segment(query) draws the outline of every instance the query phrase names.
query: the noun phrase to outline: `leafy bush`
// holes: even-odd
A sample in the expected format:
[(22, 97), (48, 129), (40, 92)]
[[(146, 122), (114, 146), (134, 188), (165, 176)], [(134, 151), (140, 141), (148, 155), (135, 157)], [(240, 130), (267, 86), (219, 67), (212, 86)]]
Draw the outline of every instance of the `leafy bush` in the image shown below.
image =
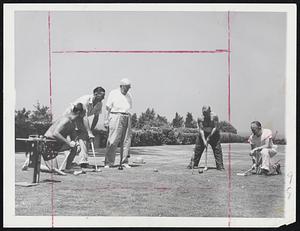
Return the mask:
[[(30, 134), (31, 135), (44, 135), (45, 133), (51, 125), (50, 123), (39, 123), (27, 121), (22, 123), (18, 122), (15, 123), (15, 137), (18, 138), (28, 138)], [(15, 144), (15, 150), (18, 151), (24, 151), (26, 146), (26, 143), (23, 141), (16, 141)]]
[[(36, 106), (34, 104), (35, 110), (31, 111), (27, 110), (24, 108), (21, 110), (16, 110), (15, 113), (15, 137), (18, 138), (28, 138), (30, 134), (31, 135), (44, 135), (44, 134), (48, 129), (51, 125), (51, 119), (52, 117), (49, 111), (49, 107), (40, 105), (39, 101)], [(26, 143), (22, 141), (16, 141), (15, 144), (15, 150), (18, 151), (24, 151), (26, 147)]]
[(234, 128), (234, 126), (227, 121), (220, 121), (219, 124), (220, 131), (226, 133), (232, 133), (237, 134), (237, 130), (238, 129)]
[[(163, 128), (151, 127), (145, 127), (144, 125), (144, 129), (133, 129), (132, 134), (132, 138), (131, 145), (132, 147), (137, 146), (154, 146), (167, 144), (165, 145), (182, 145), (195, 144), (196, 139), (198, 134), (198, 130), (190, 128), (171, 128), (167, 127)], [(240, 143), (247, 142), (248, 137), (243, 137), (239, 135), (230, 133), (221, 133), (221, 143)], [(107, 133), (103, 131), (96, 131), (95, 134), (97, 133), (100, 140), (96, 142), (100, 144), (100, 147), (105, 147), (107, 138)]]
[(248, 138), (249, 137), (241, 136), (236, 134), (230, 133), (221, 132), (221, 143), (243, 143), (247, 142)]

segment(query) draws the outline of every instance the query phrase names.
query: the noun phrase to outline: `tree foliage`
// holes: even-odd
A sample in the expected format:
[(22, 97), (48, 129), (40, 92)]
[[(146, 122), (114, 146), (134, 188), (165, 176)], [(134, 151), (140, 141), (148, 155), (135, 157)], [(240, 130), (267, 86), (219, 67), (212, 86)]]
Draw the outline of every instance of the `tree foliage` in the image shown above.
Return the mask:
[(131, 124), (132, 128), (136, 128), (138, 123), (137, 115), (135, 112), (131, 117)]
[(31, 111), (24, 108), (20, 110), (16, 110), (15, 113), (15, 136), (18, 137), (27, 137), (32, 134), (36, 134), (43, 135), (49, 127), (51, 125), (51, 121), (52, 117), (50, 111), (49, 112), (49, 107), (41, 105), (38, 101), (37, 104), (33, 106), (35, 109)]
[(186, 128), (197, 128), (197, 123), (193, 118), (192, 113), (188, 112), (186, 116), (186, 118), (184, 124)]
[(172, 121), (172, 125), (174, 128), (178, 128), (183, 126), (184, 122), (182, 115), (181, 117), (176, 111), (175, 117)]
[(30, 118), (31, 122), (36, 123), (51, 123), (52, 121), (52, 116), (51, 114), (48, 106), (41, 105), (38, 101), (36, 105), (34, 105), (35, 111), (34, 109), (30, 115)]
[(30, 110), (26, 110), (24, 107), (22, 110), (16, 110), (15, 113), (15, 121), (16, 123), (20, 123), (22, 122), (24, 123), (29, 121), (30, 116), (31, 112)]
[(221, 132), (225, 132), (230, 133), (237, 134), (237, 129), (227, 121), (220, 121), (219, 123), (219, 127)]
[(158, 114), (154, 111), (154, 109), (147, 108), (146, 112), (143, 113), (139, 116), (136, 128), (153, 127), (161, 127), (168, 126), (168, 122), (167, 118)]

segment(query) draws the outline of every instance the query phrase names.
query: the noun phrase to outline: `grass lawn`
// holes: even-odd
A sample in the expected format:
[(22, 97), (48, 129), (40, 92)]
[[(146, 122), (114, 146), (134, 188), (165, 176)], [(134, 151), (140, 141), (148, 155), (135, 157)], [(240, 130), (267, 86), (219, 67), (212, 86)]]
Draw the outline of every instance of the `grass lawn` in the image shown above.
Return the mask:
[[(285, 150), (284, 146), (279, 146), (275, 161), (280, 159), (282, 175), (270, 176), (253, 175), (245, 177), (236, 174), (248, 170), (252, 163), (249, 156), (249, 144), (231, 144), (231, 196), (229, 204), (228, 144), (222, 144), (223, 150), (223, 157), (226, 171), (218, 171), (212, 168), (200, 175), (196, 168), (192, 176), (192, 170), (186, 168), (193, 151), (193, 145), (156, 146), (152, 147), (132, 147), (131, 152), (131, 161), (141, 156), (147, 164), (135, 165), (130, 169), (118, 170), (117, 167), (109, 169), (103, 169), (104, 149), (97, 149), (96, 160), (101, 167), (102, 172), (90, 172), (77, 176), (72, 175), (62, 176), (41, 173), (41, 183), (34, 187), (24, 187), (16, 186), (15, 209), (16, 215), (43, 216), (51, 216), (53, 210), (54, 216), (127, 216), (198, 217), (228, 217), (228, 205), (230, 204), (232, 217), (284, 217), (284, 176)], [(15, 173), (17, 182), (32, 182), (33, 168), (26, 171), (21, 171), (21, 167), (25, 159), (24, 153), (16, 153), (16, 168)], [(211, 148), (209, 148), (208, 157), (208, 167), (215, 167), (215, 163)], [(51, 177), (59, 182), (51, 183), (47, 182)], [(58, 158), (61, 164), (64, 156), (60, 154)], [(203, 166), (204, 161), (204, 154), (199, 165)], [(94, 164), (94, 159), (91, 154), (90, 164)]]

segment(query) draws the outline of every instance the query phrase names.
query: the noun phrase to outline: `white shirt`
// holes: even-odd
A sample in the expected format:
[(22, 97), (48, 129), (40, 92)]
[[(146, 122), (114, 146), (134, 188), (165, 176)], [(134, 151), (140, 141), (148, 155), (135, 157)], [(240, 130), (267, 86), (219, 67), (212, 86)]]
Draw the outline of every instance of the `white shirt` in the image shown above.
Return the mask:
[(248, 142), (252, 145), (254, 145), (254, 147), (259, 147), (263, 145), (268, 144), (268, 143), (271, 138), (271, 148), (273, 144), (272, 141), (272, 131), (269, 129), (262, 129), (262, 135), (258, 137), (253, 134), (250, 136)]
[(65, 112), (65, 114), (70, 112), (72, 110), (73, 106), (77, 104), (78, 103), (82, 103), (83, 107), (83, 108), (86, 112), (86, 116), (88, 117), (92, 115), (96, 115), (101, 114), (102, 110), (102, 102), (98, 102), (94, 107), (93, 104), (93, 95), (84, 95), (76, 100), (69, 106)]
[(118, 88), (113, 90), (109, 93), (108, 98), (106, 104), (107, 107), (111, 109), (111, 112), (116, 112), (129, 113), (131, 108), (132, 108), (132, 97), (130, 93), (128, 93), (125, 95), (122, 94), (120, 88)]

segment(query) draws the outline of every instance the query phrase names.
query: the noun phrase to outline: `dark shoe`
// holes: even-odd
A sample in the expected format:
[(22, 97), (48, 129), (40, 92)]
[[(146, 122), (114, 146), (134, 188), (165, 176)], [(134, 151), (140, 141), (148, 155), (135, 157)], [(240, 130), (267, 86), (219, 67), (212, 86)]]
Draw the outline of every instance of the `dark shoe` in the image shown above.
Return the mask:
[(220, 171), (225, 171), (225, 168), (223, 167), (217, 167), (216, 169)]
[(281, 174), (280, 165), (278, 162), (276, 165), (275, 163), (275, 168), (278, 175), (280, 175)]
[(192, 169), (191, 165), (189, 165), (185, 168), (189, 169)]
[(261, 174), (267, 176), (269, 175), (269, 171), (265, 169), (261, 169)]
[(76, 162), (72, 162), (71, 167), (78, 167), (79, 166)]
[(74, 170), (72, 169), (64, 169), (63, 172), (65, 173), (69, 173), (73, 174)]
[(81, 163), (80, 166), (82, 168), (89, 168), (90, 167), (88, 163)]
[(27, 171), (28, 170), (28, 166), (27, 165), (23, 165), (25, 166), (22, 166), (22, 171)]
[(202, 174), (204, 171), (201, 169), (199, 169), (198, 172), (200, 174)]

